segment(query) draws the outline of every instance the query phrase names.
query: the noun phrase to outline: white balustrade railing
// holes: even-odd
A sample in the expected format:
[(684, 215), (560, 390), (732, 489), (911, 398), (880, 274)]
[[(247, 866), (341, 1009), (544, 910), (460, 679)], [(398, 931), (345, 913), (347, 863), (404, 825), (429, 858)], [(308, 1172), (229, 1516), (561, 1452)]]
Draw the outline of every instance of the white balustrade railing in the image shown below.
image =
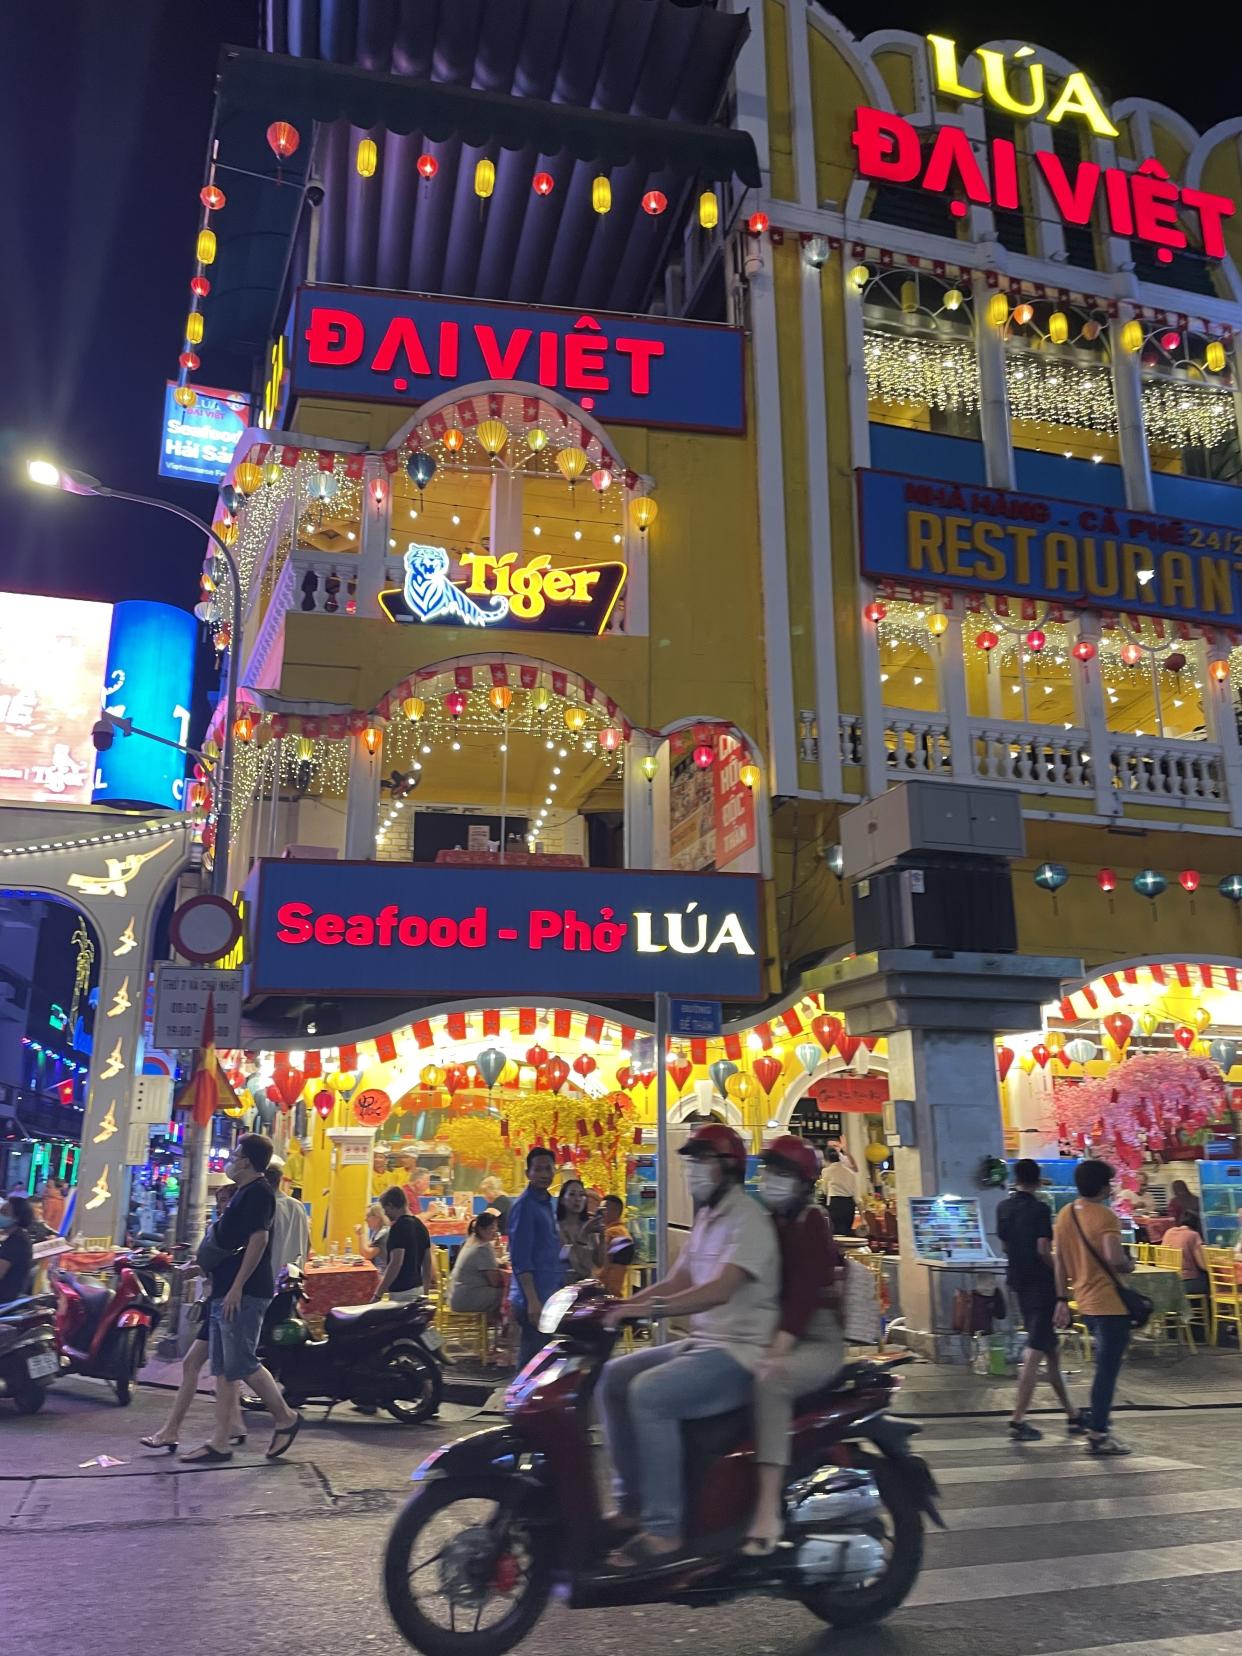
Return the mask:
[(861, 714), (840, 714), (838, 721), (840, 763), (844, 766), (861, 766), (865, 763), (864, 746), (864, 729)]
[(1109, 765), (1114, 787), (1123, 793), (1181, 805), (1219, 808), (1227, 797), (1222, 750), (1215, 744), (1140, 737), (1129, 738), (1112, 736), (1108, 743)]
[(303, 612), (336, 615), (354, 615), (358, 609), (359, 558), (355, 553), (341, 556), (314, 551), (297, 550), (289, 560), (292, 577), (292, 591), (289, 598), (289, 608)]
[(886, 711), (884, 731), (886, 762), (890, 773), (948, 778), (951, 773), (951, 748), (949, 722), (941, 716), (906, 713), (891, 709)]
[(1073, 794), (1089, 793), (1093, 787), (1093, 767), (1087, 731), (996, 720), (971, 720), (968, 725), (972, 775), (981, 781)]

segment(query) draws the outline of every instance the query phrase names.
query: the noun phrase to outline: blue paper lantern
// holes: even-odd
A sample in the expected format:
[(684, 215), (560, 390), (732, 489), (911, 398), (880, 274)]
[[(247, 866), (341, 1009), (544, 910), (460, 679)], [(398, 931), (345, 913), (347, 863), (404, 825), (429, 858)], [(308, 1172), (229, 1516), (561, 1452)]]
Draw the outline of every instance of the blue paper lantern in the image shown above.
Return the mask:
[(1140, 871), (1133, 877), (1132, 886), (1135, 892), (1149, 899), (1154, 900), (1167, 889), (1168, 882), (1165, 876), (1157, 870), (1148, 868)]
[(508, 1063), (507, 1055), (500, 1049), (492, 1047), (485, 1049), (479, 1053), (475, 1061), (477, 1070), (490, 1092)]
[(220, 491), (220, 500), (225, 509), (231, 516), (235, 516), (242, 502), (242, 497), (237, 489), (231, 484), (225, 484)]
[(1209, 1052), (1212, 1061), (1218, 1065), (1224, 1074), (1228, 1074), (1236, 1062), (1238, 1047), (1235, 1041), (1223, 1038), (1217, 1038), (1210, 1043)]
[(312, 499), (330, 500), (336, 496), (339, 486), (338, 480), (334, 473), (329, 471), (317, 471), (311, 479), (308, 486), (308, 494)]
[(1224, 877), (1218, 884), (1218, 891), (1222, 896), (1235, 903), (1242, 902), (1242, 874), (1233, 873)]
[(430, 482), (436, 471), (436, 461), (431, 455), (418, 449), (410, 454), (406, 463), (407, 472), (420, 491)]
[(728, 1060), (718, 1060), (711, 1065), (709, 1071), (713, 1082), (722, 1099), (727, 1098), (726, 1085), (729, 1078), (738, 1072), (738, 1065)]
[(1033, 877), (1036, 884), (1047, 891), (1054, 893), (1062, 887), (1069, 879), (1069, 872), (1064, 865), (1053, 862), (1044, 862), (1035, 872)]

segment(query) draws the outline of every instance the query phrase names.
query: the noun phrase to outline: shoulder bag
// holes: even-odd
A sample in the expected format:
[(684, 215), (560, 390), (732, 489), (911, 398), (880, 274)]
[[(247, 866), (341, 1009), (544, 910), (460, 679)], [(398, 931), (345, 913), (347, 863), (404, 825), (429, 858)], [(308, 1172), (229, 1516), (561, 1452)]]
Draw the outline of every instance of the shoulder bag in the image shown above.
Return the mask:
[(1098, 1252), (1086, 1236), (1075, 1207), (1071, 1206), (1072, 1216), (1079, 1235), (1088, 1251), (1109, 1278), (1121, 1299), (1132, 1328), (1139, 1329), (1147, 1325), (1154, 1312), (1154, 1305), (1152, 1300), (1136, 1290), (1126, 1287), (1113, 1269)]

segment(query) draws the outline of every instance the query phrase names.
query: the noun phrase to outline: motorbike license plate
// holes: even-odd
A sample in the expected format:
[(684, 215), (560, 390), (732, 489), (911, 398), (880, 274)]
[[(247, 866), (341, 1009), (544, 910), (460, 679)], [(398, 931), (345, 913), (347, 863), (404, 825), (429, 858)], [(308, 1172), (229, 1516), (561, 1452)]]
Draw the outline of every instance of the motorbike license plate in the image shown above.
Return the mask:
[(27, 1360), (28, 1375), (32, 1378), (40, 1378), (57, 1372), (59, 1366), (57, 1356), (53, 1353), (43, 1353)]
[(422, 1336), (424, 1343), (430, 1351), (437, 1352), (442, 1348), (443, 1342), (441, 1336), (435, 1331), (431, 1329), (426, 1329)]

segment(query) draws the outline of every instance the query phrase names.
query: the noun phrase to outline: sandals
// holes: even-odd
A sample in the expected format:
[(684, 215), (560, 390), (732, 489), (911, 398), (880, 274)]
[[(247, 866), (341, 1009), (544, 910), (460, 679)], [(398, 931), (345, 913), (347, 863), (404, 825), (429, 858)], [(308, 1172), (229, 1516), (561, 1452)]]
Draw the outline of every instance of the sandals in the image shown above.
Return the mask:
[(219, 1451), (208, 1443), (179, 1457), (182, 1464), (219, 1464), (229, 1462), (233, 1459), (232, 1451)]
[(611, 1568), (622, 1570), (653, 1570), (662, 1565), (675, 1563), (681, 1560), (685, 1550), (683, 1546), (667, 1551), (651, 1547), (651, 1537), (639, 1533), (623, 1546), (616, 1549), (608, 1555), (607, 1562)]
[(281, 1457), (289, 1450), (296, 1438), (303, 1423), (299, 1412), (290, 1426), (276, 1429), (265, 1456), (268, 1461), (273, 1461)]
[(143, 1436), (139, 1439), (140, 1444), (147, 1448), (154, 1450), (165, 1450), (171, 1454), (176, 1453), (178, 1446), (178, 1440), (165, 1440), (157, 1433)]
[(779, 1538), (760, 1536), (748, 1536), (741, 1549), (741, 1556), (745, 1559), (763, 1561), (771, 1557), (777, 1550), (780, 1544)]

